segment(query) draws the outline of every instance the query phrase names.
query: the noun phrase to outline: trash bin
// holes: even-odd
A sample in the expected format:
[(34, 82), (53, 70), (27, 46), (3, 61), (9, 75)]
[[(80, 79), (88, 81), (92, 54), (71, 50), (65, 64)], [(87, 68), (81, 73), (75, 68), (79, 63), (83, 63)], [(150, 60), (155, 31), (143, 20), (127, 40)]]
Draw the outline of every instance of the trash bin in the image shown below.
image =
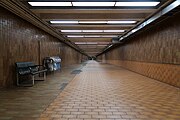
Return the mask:
[(49, 72), (51, 72), (56, 71), (61, 69), (61, 58), (57, 56), (52, 56), (54, 57), (48, 57), (44, 58), (43, 62), (45, 67), (46, 67)]

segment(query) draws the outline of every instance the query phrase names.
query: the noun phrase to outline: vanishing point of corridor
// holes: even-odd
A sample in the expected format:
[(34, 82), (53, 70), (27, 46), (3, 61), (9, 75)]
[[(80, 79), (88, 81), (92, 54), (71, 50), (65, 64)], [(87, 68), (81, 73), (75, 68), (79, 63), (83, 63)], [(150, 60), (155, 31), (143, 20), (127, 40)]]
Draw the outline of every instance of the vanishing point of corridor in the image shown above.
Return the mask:
[(180, 98), (178, 88), (171, 86), (166, 84), (143, 76), (116, 66), (95, 62), (97, 61), (89, 61), (80, 74), (78, 74), (46, 109), (40, 116), (40, 120), (180, 120)]

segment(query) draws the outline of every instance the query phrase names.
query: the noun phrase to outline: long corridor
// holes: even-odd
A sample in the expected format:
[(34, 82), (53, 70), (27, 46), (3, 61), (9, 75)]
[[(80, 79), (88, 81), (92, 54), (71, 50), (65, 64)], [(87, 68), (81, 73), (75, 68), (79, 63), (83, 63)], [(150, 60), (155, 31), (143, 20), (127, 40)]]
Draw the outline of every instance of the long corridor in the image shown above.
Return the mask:
[(95, 62), (97, 61), (89, 61), (83, 69), (81, 73), (76, 75), (75, 77), (57, 97), (46, 109), (41, 115), (40, 118), (42, 120), (180, 120), (180, 100), (179, 89), (175, 87), (157, 81), (135, 73), (116, 66)]

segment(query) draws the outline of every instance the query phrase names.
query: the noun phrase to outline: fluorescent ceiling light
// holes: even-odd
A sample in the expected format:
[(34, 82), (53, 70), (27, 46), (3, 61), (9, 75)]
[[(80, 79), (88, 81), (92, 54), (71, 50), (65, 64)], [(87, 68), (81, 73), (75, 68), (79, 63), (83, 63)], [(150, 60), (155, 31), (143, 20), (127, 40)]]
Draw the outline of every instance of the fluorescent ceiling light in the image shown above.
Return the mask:
[(93, 35), (90, 35), (86, 36), (83, 37), (100, 37), (102, 36)]
[(115, 4), (115, 2), (72, 2), (73, 6), (93, 6), (91, 7), (96, 6), (114, 6)]
[(103, 30), (83, 30), (83, 32), (103, 32)]
[(50, 21), (50, 23), (55, 24), (79, 24), (77, 23), (82, 24), (132, 24), (138, 22), (136, 21), (132, 21), (134, 20), (130, 21)]
[(119, 36), (111, 35), (104, 35), (100, 36), (94, 35), (90, 35), (86, 36), (83, 37), (87, 37), (97, 37), (95, 38), (102, 37), (102, 38), (105, 37), (117, 37)]
[(100, 36), (103, 37), (119, 37), (115, 35), (103, 35), (105, 36)]
[(91, 6), (89, 7), (97, 6), (101, 6), (99, 7), (104, 6), (156, 6), (161, 2), (27, 2), (32, 6), (88, 6), (86, 7)]
[(126, 30), (61, 30), (61, 32), (124, 32)]
[(132, 24), (138, 22), (136, 21), (109, 21), (106, 23), (111, 24)]
[(72, 6), (71, 2), (27, 2), (32, 6)]
[(119, 37), (116, 35), (100, 35), (102, 36), (98, 35), (84, 35), (86, 36), (80, 35), (69, 35), (66, 37), (78, 37), (76, 38), (81, 37), (92, 38), (90, 37), (95, 38), (103, 37), (101, 38), (105, 37), (109, 37), (111, 38), (114, 37)]
[(80, 24), (106, 24), (108, 22), (106, 21), (79, 21)]
[(61, 30), (61, 32), (82, 32), (82, 30)]
[(50, 21), (50, 23), (55, 24), (71, 24), (78, 23), (78, 21)]
[(99, 52), (88, 52), (87, 50), (87, 53), (101, 53)]
[(98, 42), (98, 44), (109, 44), (111, 42)]
[(67, 37), (74, 38), (85, 37), (83, 36), (73, 35), (69, 35)]
[(79, 45), (83, 44), (86, 44), (86, 42), (75, 42), (75, 44), (81, 44)]
[(95, 45), (99, 43), (95, 42), (75, 42), (75, 44), (83, 45), (86, 44), (94, 44), (92, 45), (96, 44)]
[(126, 30), (104, 30), (104, 32), (124, 32)]
[(114, 6), (156, 6), (161, 2), (116, 2), (116, 5)]
[(93, 44), (93, 45), (98, 43), (96, 42), (87, 42), (87, 44)]
[(103, 46), (105, 46), (110, 43), (108, 42), (75, 42), (75, 44), (97, 44)]

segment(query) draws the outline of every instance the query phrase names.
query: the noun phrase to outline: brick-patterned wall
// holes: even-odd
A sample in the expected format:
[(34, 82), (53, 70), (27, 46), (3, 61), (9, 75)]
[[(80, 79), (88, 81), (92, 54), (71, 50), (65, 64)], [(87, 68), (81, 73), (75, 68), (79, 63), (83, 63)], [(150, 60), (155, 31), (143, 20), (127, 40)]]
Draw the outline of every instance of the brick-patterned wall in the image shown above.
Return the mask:
[(147, 29), (135, 36), (131, 38), (128, 42), (123, 45), (111, 50), (104, 54), (106, 62), (112, 64), (120, 66), (138, 73), (155, 79), (169, 84), (171, 85), (180, 87), (180, 33), (179, 35), (180, 29), (180, 13), (178, 13), (161, 22), (148, 29)]
[(70, 48), (67, 46), (63, 46), (62, 48), (61, 46), (61, 51), (64, 51), (60, 53), (62, 54), (61, 55), (64, 60), (62, 61), (63, 65), (63, 66), (67, 66), (73, 64), (81, 62), (79, 60), (80, 56), (81, 58), (81, 54), (79, 54), (79, 53), (74, 51), (74, 49)]
[(126, 60), (141, 61), (145, 62), (162, 63), (176, 64), (180, 64), (180, 33), (179, 35), (180, 29), (180, 13), (179, 13), (167, 19), (151, 28), (148, 29), (143, 32), (132, 38), (131, 38), (129, 42), (123, 46), (118, 49), (119, 53), (123, 53), (122, 52), (124, 53), (120, 55), (121, 59)]
[(28, 22), (22, 19), (3, 8), (1, 6), (0, 8), (0, 87), (10, 86), (14, 84), (15, 82), (16, 75), (15, 74), (15, 62), (26, 61), (32, 61), (36, 63), (37, 64), (42, 63), (43, 58), (49, 56), (53, 56), (57, 55), (61, 57), (63, 62), (63, 66), (65, 65), (79, 63), (79, 58), (77, 57), (79, 54), (78, 52), (62, 43), (60, 43), (58, 39), (57, 39), (45, 32), (34, 26)]
[(155, 79), (168, 84), (178, 87), (180, 87), (180, 67), (176, 65), (170, 64), (165, 64), (149, 63), (142, 62), (130, 61), (113, 60), (106, 60), (106, 63), (109, 63), (115, 65), (120, 66), (127, 69), (135, 72), (148, 77)]

